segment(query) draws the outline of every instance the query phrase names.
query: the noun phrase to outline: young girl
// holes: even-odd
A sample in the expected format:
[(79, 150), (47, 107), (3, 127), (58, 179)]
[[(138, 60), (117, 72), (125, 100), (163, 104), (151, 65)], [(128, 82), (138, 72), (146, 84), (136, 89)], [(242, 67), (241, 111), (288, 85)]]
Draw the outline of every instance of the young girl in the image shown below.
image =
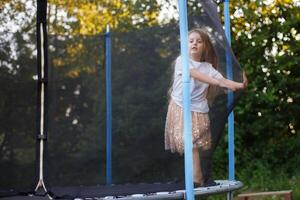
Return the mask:
[[(204, 150), (211, 148), (211, 137), (209, 116), (208, 115), (209, 109), (207, 97), (213, 87), (221, 87), (229, 89), (233, 91), (246, 88), (247, 82), (245, 75), (244, 77), (244, 82), (240, 83), (226, 79), (216, 70), (218, 64), (218, 60), (214, 48), (208, 35), (204, 29), (194, 29), (189, 32), (188, 45), (189, 43), (189, 53), (190, 83), (191, 106), (192, 124), (193, 159), (194, 179), (195, 188), (203, 185), (203, 179), (200, 165), (199, 150), (200, 146)], [(171, 95), (166, 119), (165, 134), (165, 149), (182, 154), (184, 152), (183, 129), (183, 101), (182, 72), (181, 57), (179, 56), (176, 60), (173, 84), (171, 90)]]

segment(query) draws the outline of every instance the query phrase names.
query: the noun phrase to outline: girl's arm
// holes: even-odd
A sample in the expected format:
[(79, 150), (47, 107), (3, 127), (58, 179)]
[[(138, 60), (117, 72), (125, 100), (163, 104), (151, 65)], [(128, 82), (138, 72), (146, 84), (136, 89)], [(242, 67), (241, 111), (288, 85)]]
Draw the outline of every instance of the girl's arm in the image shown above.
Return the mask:
[(245, 87), (244, 83), (241, 83), (230, 80), (229, 79), (221, 78), (220, 80), (219, 78), (220, 84), (219, 86), (222, 87), (224, 87), (229, 89), (233, 91), (235, 91), (239, 89), (244, 89)]
[(191, 76), (199, 81), (206, 83), (210, 85), (213, 85), (221, 87), (227, 88), (233, 91), (240, 89), (244, 89), (247, 85), (247, 82), (248, 84), (245, 74), (244, 77), (244, 82), (242, 83), (237, 82), (230, 80), (224, 78), (218, 79), (213, 78), (202, 73), (195, 69), (190, 69), (190, 74)]
[(190, 73), (191, 77), (195, 78), (196, 79), (199, 81), (206, 83), (210, 85), (214, 85), (219, 86), (220, 82), (219, 84), (219, 80), (218, 80), (206, 75), (207, 74), (202, 73), (195, 69), (190, 69)]

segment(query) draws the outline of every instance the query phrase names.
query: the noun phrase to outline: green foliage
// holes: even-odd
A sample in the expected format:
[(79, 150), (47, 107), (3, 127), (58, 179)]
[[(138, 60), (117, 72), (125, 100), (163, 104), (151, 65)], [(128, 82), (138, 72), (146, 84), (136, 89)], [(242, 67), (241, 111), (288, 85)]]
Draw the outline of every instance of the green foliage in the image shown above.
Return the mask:
[[(248, 7), (240, 7), (244, 12), (243, 20), (250, 24), (251, 30), (242, 32), (236, 35), (236, 39), (233, 44), (234, 51), (238, 53), (238, 57), (241, 64), (247, 73), (250, 83), (248, 90), (236, 110), (237, 135), (238, 145), (237, 154), (241, 155), (237, 162), (245, 164), (251, 159), (263, 159), (271, 167), (285, 163), (280, 168), (285, 170), (291, 174), (290, 165), (295, 165), (295, 161), (299, 162), (299, 159), (294, 160), (293, 156), (294, 150), (300, 147), (299, 138), (299, 116), (295, 113), (299, 112), (299, 86), (300, 84), (298, 63), (300, 58), (299, 54), (300, 52), (299, 39), (296, 33), (292, 33), (294, 29), (299, 30), (300, 24), (297, 15), (300, 11), (299, 7), (292, 7), (293, 2), (285, 1), (278, 1), (269, 7), (258, 2), (255, 4), (249, 3)], [(258, 14), (254, 14), (257, 9), (270, 10)], [(284, 22), (280, 22), (279, 17), (286, 19)]]
[[(160, 7), (156, 1), (142, 0), (138, 1), (124, 0), (126, 1), (118, 0), (111, 1), (101, 0), (96, 1), (92, 0), (82, 1), (71, 1), (49, 0), (49, 13), (51, 16), (49, 19), (49, 30), (51, 34), (55, 34), (84, 35), (93, 35), (105, 32), (106, 26), (109, 25), (114, 30), (129, 31), (127, 30), (140, 28), (158, 24), (157, 19)], [(66, 17), (61, 17), (61, 13), (65, 13)]]
[[(300, 29), (299, 16), (300, 8), (294, 1), (275, 1), (269, 5), (263, 1), (233, 1), (231, 5), (232, 13), (236, 14), (232, 17), (233, 49), (241, 65), (246, 71), (250, 83), (247, 90), (235, 110), (236, 178), (244, 183), (245, 187), (240, 191), (263, 191), (293, 189), (295, 199), (299, 199), (299, 173), (300, 157), (296, 150), (300, 148), (299, 113), (300, 71), (298, 65), (300, 58)], [(226, 154), (224, 152), (226, 145), (226, 137), (219, 146), (215, 156), (215, 173), (217, 178), (227, 170)]]

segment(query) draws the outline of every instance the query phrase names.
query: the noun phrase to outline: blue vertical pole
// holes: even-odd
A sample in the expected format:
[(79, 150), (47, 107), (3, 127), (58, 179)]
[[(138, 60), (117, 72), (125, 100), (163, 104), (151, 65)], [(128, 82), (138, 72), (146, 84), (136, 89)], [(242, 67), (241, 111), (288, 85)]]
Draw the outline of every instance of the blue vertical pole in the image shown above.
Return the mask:
[(106, 184), (108, 185), (112, 184), (112, 133), (112, 103), (111, 86), (111, 39), (110, 35), (109, 26), (107, 26), (107, 30), (105, 36), (105, 42), (106, 46), (105, 53), (105, 57), (106, 77)]
[(182, 56), (183, 78), (182, 77), (183, 85), (183, 98), (184, 120), (184, 144), (185, 178), (185, 182), (186, 194), (187, 200), (194, 200), (193, 179), (193, 171), (192, 148), (192, 140), (191, 121), (190, 98), (190, 75), (188, 62), (189, 58), (188, 51), (188, 36), (187, 13), (187, 4), (186, 0), (179, 0), (180, 32), (181, 58)]
[[(229, 162), (229, 180), (235, 180), (235, 167), (234, 146), (234, 113), (233, 111), (229, 114), (228, 121), (228, 146), (229, 156), (228, 154)], [(225, 33), (229, 44), (231, 44), (230, 16), (229, 5), (229, 0), (225, 0), (224, 3), (224, 9)], [(232, 60), (230, 52), (226, 51), (226, 64), (227, 78), (232, 80)], [(233, 93), (234, 92), (230, 91), (227, 96), (228, 108), (233, 102)]]

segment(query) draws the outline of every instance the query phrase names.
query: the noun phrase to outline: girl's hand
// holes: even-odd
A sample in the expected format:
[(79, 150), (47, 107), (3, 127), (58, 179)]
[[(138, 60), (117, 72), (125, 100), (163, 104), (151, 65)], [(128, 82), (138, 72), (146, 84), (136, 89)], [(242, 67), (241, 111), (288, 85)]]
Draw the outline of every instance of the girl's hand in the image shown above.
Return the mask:
[(245, 89), (248, 85), (248, 81), (245, 71), (243, 73), (243, 89)]
[(221, 87), (226, 88), (232, 91), (241, 90), (239, 89), (244, 89), (245, 87), (246, 81), (245, 83), (237, 82), (223, 78), (218, 80), (219, 81), (218, 86)]

